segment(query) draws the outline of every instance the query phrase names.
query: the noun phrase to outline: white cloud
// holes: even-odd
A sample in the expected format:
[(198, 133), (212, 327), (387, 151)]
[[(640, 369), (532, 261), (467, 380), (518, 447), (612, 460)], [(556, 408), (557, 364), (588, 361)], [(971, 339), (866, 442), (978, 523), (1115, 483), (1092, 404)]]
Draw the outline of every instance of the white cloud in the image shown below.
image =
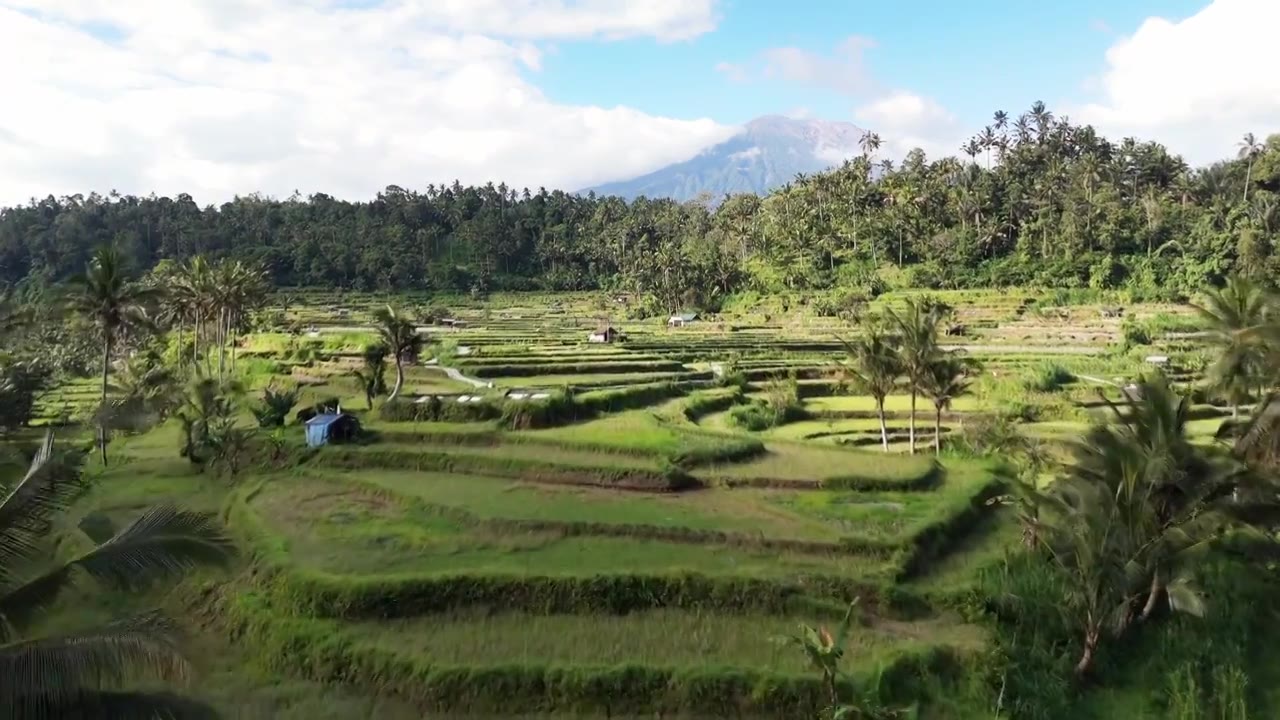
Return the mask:
[(757, 78), (809, 85), (849, 95), (858, 95), (874, 90), (875, 84), (866, 67), (863, 56), (866, 50), (875, 46), (875, 42), (869, 38), (853, 35), (841, 42), (830, 56), (791, 46), (767, 48), (747, 63), (720, 62), (714, 68), (737, 83)]
[(880, 153), (895, 158), (900, 158), (914, 148), (922, 148), (931, 159), (956, 155), (965, 131), (955, 116), (934, 100), (908, 91), (895, 91), (867, 103), (855, 109), (854, 118), (863, 126), (879, 134), (883, 142)]
[(1121, 39), (1106, 52), (1106, 69), (1097, 82), (1103, 96), (1095, 102), (1067, 109), (1075, 120), (1096, 125), (1102, 134), (1118, 136), (1132, 135), (1162, 142), (1194, 163), (1206, 163), (1232, 155), (1240, 136), (1249, 131), (1263, 136), (1280, 130), (1280, 75), (1274, 71), (1274, 29), (1280, 26), (1280, 3), (1275, 0), (1215, 0), (1201, 11), (1179, 22), (1149, 17), (1132, 36)]
[(715, 0), (651, 0), (643, 4), (613, 0), (171, 0), (0, 0), (0, 65), (15, 69), (4, 80), (6, 106), (0, 117), (0, 203), (20, 202), (31, 196), (117, 189), (123, 192), (191, 193), (202, 203), (257, 191), (284, 196), (296, 190), (366, 198), (390, 183), (419, 188), (429, 182), (499, 182), (570, 189), (651, 170), (688, 157), (734, 132), (709, 120), (686, 121), (650, 116), (632, 108), (557, 105), (524, 77), (540, 67), (544, 41), (646, 36), (669, 42), (696, 36), (716, 24)]

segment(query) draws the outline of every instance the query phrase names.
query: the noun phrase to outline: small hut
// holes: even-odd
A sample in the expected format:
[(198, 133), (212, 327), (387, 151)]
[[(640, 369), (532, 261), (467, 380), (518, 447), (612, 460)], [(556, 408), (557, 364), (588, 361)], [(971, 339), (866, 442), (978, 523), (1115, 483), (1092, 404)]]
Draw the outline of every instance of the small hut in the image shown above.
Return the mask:
[(359, 419), (347, 414), (340, 412), (318, 414), (306, 421), (304, 426), (307, 445), (311, 447), (319, 447), (331, 442), (336, 443), (351, 441), (358, 435), (360, 428)]
[(691, 312), (672, 315), (667, 322), (668, 327), (682, 327), (698, 320), (698, 314)]
[(624, 339), (622, 333), (612, 326), (608, 324), (602, 324), (593, 332), (588, 337), (588, 343), (613, 343)]

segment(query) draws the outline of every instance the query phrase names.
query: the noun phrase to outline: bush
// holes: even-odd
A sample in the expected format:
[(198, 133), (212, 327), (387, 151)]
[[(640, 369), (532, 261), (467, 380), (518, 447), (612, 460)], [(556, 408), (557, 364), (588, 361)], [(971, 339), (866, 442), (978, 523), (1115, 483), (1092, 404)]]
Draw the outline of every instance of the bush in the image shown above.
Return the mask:
[(730, 412), (730, 419), (733, 424), (751, 431), (759, 431), (808, 417), (799, 397), (798, 384), (793, 372), (789, 377), (775, 379), (766, 386), (767, 399), (763, 401), (754, 401), (750, 404), (736, 407)]
[(290, 412), (299, 399), (299, 390), (296, 386), (293, 390), (277, 391), (272, 388), (266, 388), (263, 394), (261, 405), (251, 409), (261, 428), (283, 427)]
[(1067, 369), (1056, 363), (1047, 363), (1033, 370), (1032, 376), (1023, 382), (1025, 389), (1035, 392), (1056, 392), (1060, 390), (1066, 385), (1075, 381), (1075, 375)]
[(1152, 336), (1150, 331), (1146, 325), (1139, 321), (1134, 320), (1130, 318), (1125, 320), (1122, 326), (1122, 342), (1124, 350), (1128, 350), (1135, 347), (1149, 345), (1152, 343)]
[(425, 402), (412, 402), (398, 398), (394, 401), (384, 403), (379, 409), (379, 418), (391, 422), (483, 422), (496, 419), (501, 416), (502, 411), (499, 405), (487, 398), (477, 402), (459, 402), (455, 399), (432, 396)]

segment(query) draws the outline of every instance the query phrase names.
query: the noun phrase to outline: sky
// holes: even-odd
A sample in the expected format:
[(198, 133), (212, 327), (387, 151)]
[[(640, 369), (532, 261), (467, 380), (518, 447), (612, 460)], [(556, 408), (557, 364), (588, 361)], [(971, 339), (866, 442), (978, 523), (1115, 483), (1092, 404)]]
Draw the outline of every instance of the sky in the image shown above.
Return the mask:
[(636, 176), (688, 157), (733, 135), (743, 123), (766, 113), (846, 121), (880, 134), (890, 157), (920, 146), (932, 156), (951, 155), (1000, 108), (1015, 117), (1038, 99), (1075, 123), (1091, 123), (1107, 136), (1159, 140), (1197, 166), (1232, 155), (1242, 134), (1280, 132), (1280, 82), (1271, 51), (1280, 22), (1280, 0), (1074, 0), (1068, 3), (1018, 3), (1007, 0), (454, 0), (0, 0), (0, 206), (74, 193), (190, 194), (203, 205), (257, 192), (277, 197), (320, 192), (352, 200), (368, 199), (390, 184), (410, 188), (459, 181), (570, 190)]

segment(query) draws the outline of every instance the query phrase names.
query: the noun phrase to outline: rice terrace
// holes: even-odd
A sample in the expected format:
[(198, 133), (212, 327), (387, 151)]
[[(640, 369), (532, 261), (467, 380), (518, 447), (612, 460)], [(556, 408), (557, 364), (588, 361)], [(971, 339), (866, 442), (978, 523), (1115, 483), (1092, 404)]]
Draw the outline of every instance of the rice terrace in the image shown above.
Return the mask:
[[(1001, 43), (972, 43), (971, 8), (941, 3), (907, 22), (892, 8), (812, 1), (805, 10), (770, 3), (563, 1), (436, 3), (404, 0), (124, 3), (0, 1), (0, 45), (25, 62), (7, 85), (14, 109), (0, 114), (0, 605), (0, 720), (372, 720), (525, 718), (547, 720), (1259, 720), (1280, 717), (1280, 137), (1253, 135), (1280, 125), (1271, 71), (1256, 59), (1280, 12), (1263, 0), (1195, 0), (1201, 11), (1176, 21), (1151, 18), (1106, 51), (1107, 72), (1062, 107), (966, 116), (961, 106), (1005, 103), (1032, 83), (1027, 37), (1061, 69), (1090, 65), (1067, 51), (1096, 46), (1142, 13), (1070, 5), (1002, 8)], [(811, 115), (837, 106), (864, 127)], [(967, 141), (951, 135), (962, 120), (983, 126)]]

